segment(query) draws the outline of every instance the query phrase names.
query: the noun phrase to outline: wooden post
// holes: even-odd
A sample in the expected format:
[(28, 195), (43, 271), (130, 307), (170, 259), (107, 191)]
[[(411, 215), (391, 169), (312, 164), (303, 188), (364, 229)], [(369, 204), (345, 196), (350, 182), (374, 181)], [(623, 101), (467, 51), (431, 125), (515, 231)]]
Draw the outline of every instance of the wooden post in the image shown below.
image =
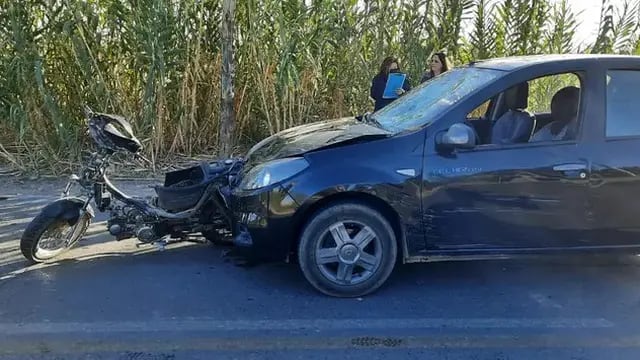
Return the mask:
[(221, 28), (222, 54), (221, 95), (221, 113), (218, 143), (219, 155), (226, 157), (230, 156), (233, 150), (233, 137), (235, 121), (234, 102), (234, 79), (235, 75), (234, 54), (235, 0), (223, 0)]

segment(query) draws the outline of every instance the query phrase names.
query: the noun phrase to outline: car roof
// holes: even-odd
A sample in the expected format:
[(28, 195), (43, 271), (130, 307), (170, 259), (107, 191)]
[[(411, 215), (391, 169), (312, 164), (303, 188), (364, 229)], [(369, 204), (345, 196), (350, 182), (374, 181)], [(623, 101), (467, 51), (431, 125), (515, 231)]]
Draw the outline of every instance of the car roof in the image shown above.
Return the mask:
[(475, 61), (468, 64), (470, 66), (482, 68), (496, 69), (497, 70), (508, 71), (531, 66), (551, 63), (580, 61), (585, 61), (602, 62), (610, 60), (618, 61), (623, 60), (628, 61), (630, 65), (640, 66), (640, 56), (620, 55), (598, 54), (556, 54), (554, 55), (538, 55), (518, 56), (495, 58)]

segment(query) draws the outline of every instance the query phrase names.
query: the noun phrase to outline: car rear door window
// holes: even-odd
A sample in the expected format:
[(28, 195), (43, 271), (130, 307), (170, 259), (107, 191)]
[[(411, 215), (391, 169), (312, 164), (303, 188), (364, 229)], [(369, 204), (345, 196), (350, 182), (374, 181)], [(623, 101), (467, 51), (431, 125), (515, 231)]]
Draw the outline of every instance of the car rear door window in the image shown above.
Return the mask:
[(606, 137), (612, 137), (640, 136), (640, 102), (637, 95), (640, 94), (640, 71), (628, 70), (610, 70), (607, 74), (607, 95), (606, 104), (607, 108), (606, 131)]

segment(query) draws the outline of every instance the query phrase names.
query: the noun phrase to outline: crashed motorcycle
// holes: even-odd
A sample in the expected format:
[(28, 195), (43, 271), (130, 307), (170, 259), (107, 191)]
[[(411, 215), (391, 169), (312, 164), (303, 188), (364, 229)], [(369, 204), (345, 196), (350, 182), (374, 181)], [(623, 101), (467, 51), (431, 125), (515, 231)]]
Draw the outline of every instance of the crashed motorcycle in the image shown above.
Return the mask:
[[(61, 197), (43, 208), (25, 229), (20, 242), (21, 251), (25, 258), (34, 263), (42, 262), (55, 258), (78, 243), (83, 237), (96, 213), (91, 202), (99, 212), (109, 212), (106, 229), (118, 240), (136, 238), (142, 243), (163, 247), (169, 243), (185, 241), (223, 243), (229, 241), (232, 218), (229, 208), (229, 198), (231, 189), (238, 180), (238, 175), (243, 165), (242, 159), (229, 159), (202, 163), (198, 165), (166, 173), (163, 185), (154, 186), (156, 195), (147, 199), (132, 197), (119, 190), (107, 177), (107, 170), (115, 154), (127, 153), (139, 160), (149, 162), (141, 154), (143, 146), (133, 133), (130, 123), (121, 116), (94, 112), (86, 106), (84, 110), (89, 134), (96, 146), (79, 173), (72, 175)], [(70, 196), (73, 185), (79, 185), (81, 192), (80, 196)]]

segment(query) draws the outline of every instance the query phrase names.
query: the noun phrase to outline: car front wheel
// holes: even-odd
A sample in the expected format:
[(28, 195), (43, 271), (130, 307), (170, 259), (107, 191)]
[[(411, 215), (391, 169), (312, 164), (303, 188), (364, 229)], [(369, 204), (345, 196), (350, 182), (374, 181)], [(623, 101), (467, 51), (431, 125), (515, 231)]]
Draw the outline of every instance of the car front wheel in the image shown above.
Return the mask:
[(374, 209), (361, 203), (339, 203), (323, 209), (312, 217), (303, 230), (298, 250), (300, 267), (306, 278), (316, 289), (325, 294), (338, 297), (354, 297), (366, 295), (378, 289), (389, 277), (395, 265), (397, 253), (397, 246), (395, 234), (390, 224), (384, 216)]

